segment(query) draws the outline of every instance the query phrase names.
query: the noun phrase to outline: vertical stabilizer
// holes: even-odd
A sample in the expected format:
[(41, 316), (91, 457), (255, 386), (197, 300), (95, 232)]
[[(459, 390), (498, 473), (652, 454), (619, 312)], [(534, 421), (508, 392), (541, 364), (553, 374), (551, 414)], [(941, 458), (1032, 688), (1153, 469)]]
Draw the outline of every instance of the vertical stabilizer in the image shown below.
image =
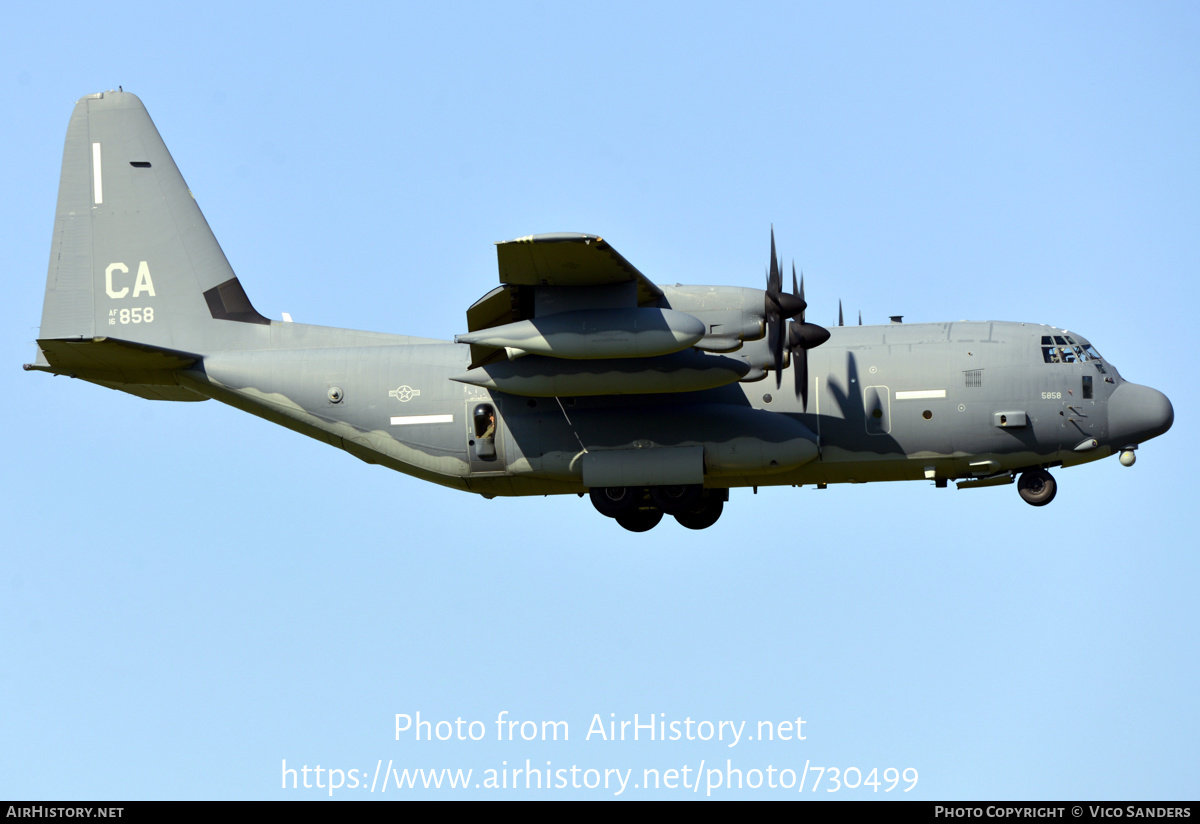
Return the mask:
[[(217, 347), (230, 322), (269, 325), (269, 321), (253, 308), (141, 101), (134, 94), (112, 91), (87, 96), (76, 103), (66, 136), (36, 368), (88, 378), (86, 368), (122, 371), (106, 352), (135, 350), (199, 354)], [(83, 354), (83, 343), (98, 344)], [(104, 383), (137, 382), (105, 379)]]

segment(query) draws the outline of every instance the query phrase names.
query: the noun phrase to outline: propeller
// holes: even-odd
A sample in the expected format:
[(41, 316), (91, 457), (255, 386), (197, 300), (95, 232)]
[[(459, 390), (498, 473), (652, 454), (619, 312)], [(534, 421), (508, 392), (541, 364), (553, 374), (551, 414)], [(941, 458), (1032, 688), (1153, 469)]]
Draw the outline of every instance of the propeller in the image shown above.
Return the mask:
[[(805, 321), (806, 301), (804, 295), (803, 276), (797, 284), (795, 265), (792, 265), (792, 293), (783, 293), (782, 266), (777, 256), (773, 228), (771, 232), (771, 253), (764, 304), (764, 313), (767, 321), (769, 340), (776, 377), (776, 388), (781, 387), (784, 355), (785, 350), (791, 354), (795, 365), (794, 388), (796, 397), (802, 400), (802, 409), (807, 410), (808, 380), (807, 351), (820, 345), (829, 339), (830, 333), (826, 328)], [(839, 300), (839, 325), (841, 325), (841, 305)]]
[(782, 272), (781, 262), (777, 259), (773, 227), (771, 231), (771, 242), (770, 265), (767, 277), (767, 287), (764, 300), (764, 310), (775, 371), (777, 388), (781, 385), (781, 374), (783, 366), (783, 354), (788, 334), (784, 326), (784, 321), (804, 313), (806, 305), (802, 295), (796, 295), (794, 271), (793, 272), (793, 294), (783, 293)]
[[(788, 329), (788, 350), (792, 355), (794, 367), (794, 388), (796, 396), (802, 400), (802, 410), (807, 410), (808, 376), (807, 351), (821, 345), (829, 339), (830, 331), (816, 324), (807, 323), (804, 318), (805, 312), (803, 307), (799, 313), (799, 320), (792, 320)], [(797, 290), (795, 268), (793, 263), (793, 293), (798, 292), (800, 303), (807, 307), (804, 298), (804, 285), (802, 276)]]

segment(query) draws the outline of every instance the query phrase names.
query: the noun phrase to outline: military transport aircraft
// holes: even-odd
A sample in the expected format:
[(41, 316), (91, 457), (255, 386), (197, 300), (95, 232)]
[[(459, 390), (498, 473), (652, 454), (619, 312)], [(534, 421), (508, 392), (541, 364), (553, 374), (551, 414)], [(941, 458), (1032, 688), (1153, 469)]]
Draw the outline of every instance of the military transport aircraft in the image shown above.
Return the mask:
[(1137, 445), (1170, 429), (1174, 409), (1161, 392), (1129, 382), (1080, 334), (1034, 323), (968, 322), (822, 327), (806, 322), (803, 282), (786, 292), (772, 234), (766, 289), (655, 284), (597, 235), (544, 233), (497, 244), (500, 284), (466, 310), (467, 331), (450, 342), (269, 320), (256, 310), (226, 259), (142, 103), (134, 94), (108, 91), (80, 99), (68, 124), (37, 359), (24, 368), (66, 375), (153, 400), (220, 401), (345, 450), (361, 460), (486, 497), (588, 493), (596, 509), (631, 531), (647, 531), (669, 513), (683, 526), (699, 530), (715, 524), (733, 487), (920, 480), (972, 489), (1014, 482), (1023, 500), (1038, 507), (1053, 500), (1057, 487), (1047, 468), (1085, 463), (1119, 452), (1121, 464), (1132, 465)]

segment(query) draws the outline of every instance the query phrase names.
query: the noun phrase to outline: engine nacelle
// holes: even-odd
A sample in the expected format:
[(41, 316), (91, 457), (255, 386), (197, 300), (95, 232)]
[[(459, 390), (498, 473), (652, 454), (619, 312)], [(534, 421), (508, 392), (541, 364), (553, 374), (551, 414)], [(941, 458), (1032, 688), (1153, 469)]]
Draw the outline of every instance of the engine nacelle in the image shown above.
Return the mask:
[(678, 286), (662, 287), (665, 299), (672, 309), (684, 312), (702, 321), (706, 329), (705, 335), (695, 346), (700, 349), (713, 352), (729, 352), (737, 350), (743, 342), (761, 339), (766, 335), (765, 294), (764, 290), (742, 287), (696, 286)]

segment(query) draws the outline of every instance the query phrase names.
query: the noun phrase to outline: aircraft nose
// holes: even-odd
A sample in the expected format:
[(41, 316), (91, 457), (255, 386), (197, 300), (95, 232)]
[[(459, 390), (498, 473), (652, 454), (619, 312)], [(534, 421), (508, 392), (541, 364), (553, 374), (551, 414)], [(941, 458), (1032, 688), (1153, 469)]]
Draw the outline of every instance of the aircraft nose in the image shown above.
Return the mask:
[(1126, 382), (1117, 387), (1108, 400), (1108, 416), (1111, 438), (1123, 445), (1133, 445), (1165, 433), (1172, 425), (1174, 416), (1172, 404), (1163, 393), (1149, 387)]

